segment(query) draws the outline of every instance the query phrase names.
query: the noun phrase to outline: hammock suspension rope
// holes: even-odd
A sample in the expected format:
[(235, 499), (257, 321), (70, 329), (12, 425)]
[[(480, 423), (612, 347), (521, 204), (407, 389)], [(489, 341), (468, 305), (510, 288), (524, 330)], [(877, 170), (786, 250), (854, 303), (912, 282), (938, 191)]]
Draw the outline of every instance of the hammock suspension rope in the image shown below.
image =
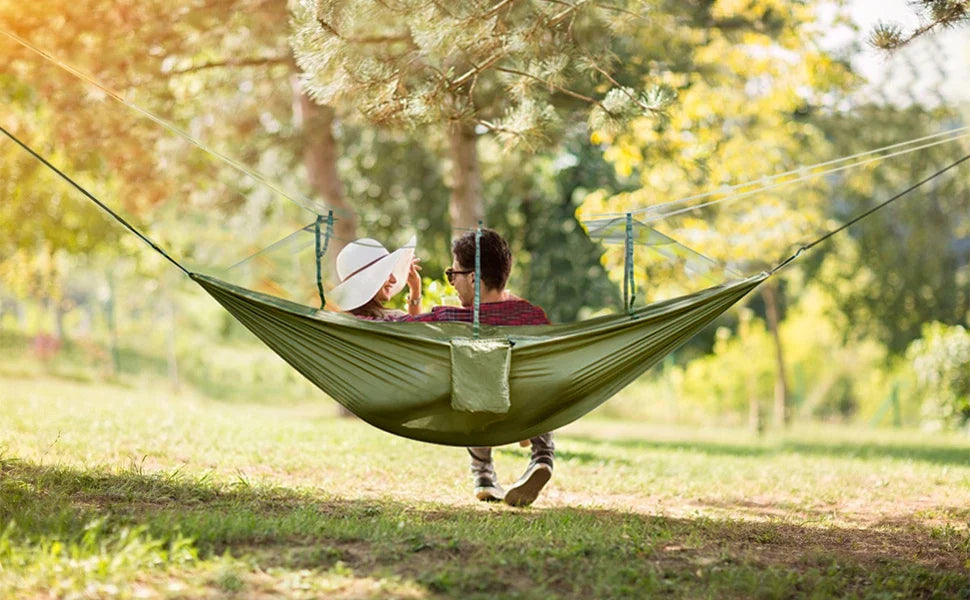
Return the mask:
[(322, 276), (322, 259), (327, 251), (333, 231), (333, 210), (330, 209), (326, 221), (325, 237), (322, 243), (320, 239), (321, 235), (321, 227), (323, 220), (322, 216), (318, 215), (315, 222), (314, 239), (315, 237), (315, 258), (317, 287), (320, 300), (320, 309), (325, 308), (326, 302)]
[(482, 229), (482, 222), (480, 219), (475, 234), (475, 278), (473, 308), (473, 339), (479, 339), (480, 331), (480, 306), (481, 284), (481, 250), (480, 246)]
[[(686, 197), (632, 210), (633, 214), (659, 213), (646, 221), (648, 222), (690, 210), (741, 198), (787, 185), (839, 172), (848, 169), (899, 156), (954, 141), (970, 137), (970, 126), (965, 126), (905, 141), (805, 167), (799, 167), (779, 174), (768, 176)], [(737, 190), (747, 188), (753, 185), (759, 185), (759, 187), (712, 201), (676, 211), (662, 211), (668, 207), (672, 207), (694, 200), (728, 193)], [(935, 141), (887, 154), (853, 162), (821, 171), (811, 172), (815, 169), (844, 162), (931, 139)], [(602, 213), (591, 216), (591, 220), (623, 216), (625, 213)], [(798, 174), (797, 178), (780, 180)]]
[(767, 191), (810, 179), (839, 172), (897, 156), (925, 149), (962, 138), (970, 137), (970, 132), (961, 135), (911, 148), (886, 155), (874, 157), (828, 170), (824, 172), (808, 174), (797, 178), (768, 185), (739, 194), (664, 213), (651, 217), (647, 222), (654, 221), (706, 207), (733, 201)]
[(793, 254), (778, 264), (770, 270), (769, 275), (774, 273), (788, 264), (804, 252), (842, 231), (861, 220), (883, 208), (921, 186), (970, 159), (970, 154), (968, 154), (895, 195), (870, 209), (854, 217), (840, 226), (827, 232), (822, 236), (807, 244), (802, 246)]
[(627, 213), (625, 227), (625, 249), (623, 286), (624, 306), (628, 314), (633, 314), (633, 308), (636, 296), (636, 290), (634, 274), (633, 222), (632, 213)]
[(1, 126), (0, 131), (16, 143), (31, 155), (66, 181), (110, 215), (132, 233), (141, 239), (152, 248), (186, 274), (191, 272), (173, 258), (169, 254), (118, 214), (75, 181), (28, 146), (18, 138)]

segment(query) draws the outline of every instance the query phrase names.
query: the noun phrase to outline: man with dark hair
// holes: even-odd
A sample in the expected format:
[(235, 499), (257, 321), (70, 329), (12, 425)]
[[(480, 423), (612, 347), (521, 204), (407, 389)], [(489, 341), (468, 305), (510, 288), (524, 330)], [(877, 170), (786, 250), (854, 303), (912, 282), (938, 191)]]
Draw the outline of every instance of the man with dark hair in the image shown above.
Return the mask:
[[(484, 325), (538, 325), (549, 324), (545, 312), (539, 307), (506, 292), (505, 287), (511, 270), (512, 256), (507, 242), (493, 230), (483, 228), (479, 242), (481, 282), (479, 320)], [(467, 448), (472, 460), (471, 467), (475, 482), (475, 495), (481, 501), (503, 501), (514, 506), (525, 506), (531, 504), (551, 477), (553, 467), (554, 445), (551, 432), (531, 439), (531, 460), (524, 474), (506, 491), (499, 485), (492, 460), (492, 447), (477, 447)], [(437, 306), (429, 313), (395, 319), (409, 321), (451, 321), (472, 322), (475, 291), (475, 271), (476, 233), (469, 232), (456, 239), (452, 244), (453, 264), (445, 272), (448, 279), (458, 293), (462, 307)]]
[[(503, 291), (511, 271), (512, 258), (508, 243), (496, 232), (489, 229), (483, 229), (480, 238), (480, 262), (483, 288)], [(476, 245), (476, 233), (469, 232), (453, 241), (452, 252), (454, 257), (453, 270), (460, 264), (462, 270), (469, 268), (474, 272)]]

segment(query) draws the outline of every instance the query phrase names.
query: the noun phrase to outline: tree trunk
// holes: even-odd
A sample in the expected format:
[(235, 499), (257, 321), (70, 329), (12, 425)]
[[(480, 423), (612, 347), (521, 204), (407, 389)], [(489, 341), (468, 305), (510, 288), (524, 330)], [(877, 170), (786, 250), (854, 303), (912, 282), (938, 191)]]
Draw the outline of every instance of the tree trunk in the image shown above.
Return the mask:
[(303, 130), (303, 156), (309, 182), (325, 203), (334, 209), (334, 234), (336, 238), (329, 246), (328, 255), (332, 261), (343, 246), (343, 240), (354, 240), (357, 236), (357, 220), (354, 210), (346, 201), (337, 168), (338, 149), (333, 133), (333, 125), (336, 111), (331, 107), (318, 105), (301, 91), (298, 83), (294, 83), (294, 91), (298, 98), (296, 109), (296, 120)]
[(66, 312), (64, 308), (64, 301), (56, 299), (51, 299), (51, 301), (54, 313), (54, 320), (55, 336), (61, 344), (66, 344), (68, 340), (67, 334), (64, 322)]
[(764, 422), (762, 418), (760, 397), (755, 393), (751, 393), (749, 396), (749, 427), (751, 431), (760, 437), (764, 434)]
[(757, 376), (755, 372), (751, 370), (748, 375), (746, 381), (747, 394), (749, 399), (749, 414), (748, 416), (749, 426), (752, 432), (759, 436), (764, 435), (765, 425), (762, 413), (761, 399), (756, 382)]
[(89, 298), (86, 298), (78, 307), (81, 312), (81, 318), (77, 330), (78, 337), (91, 339), (93, 337), (94, 309)]
[(767, 324), (775, 345), (776, 373), (774, 395), (774, 423), (776, 427), (785, 427), (789, 424), (790, 410), (789, 390), (787, 379), (782, 341), (780, 337), (777, 287), (772, 282), (762, 286), (762, 293), (765, 303)]
[(14, 303), (14, 312), (16, 316), (17, 327), (19, 331), (26, 332), (28, 327), (28, 321), (26, 309), (24, 307), (19, 301), (15, 300)]
[(482, 192), (482, 184), (477, 155), (477, 138), (473, 125), (458, 123), (449, 126), (449, 145), (451, 161), (451, 191), (450, 212), (451, 224), (453, 228), (474, 228), (484, 216)]
[[(318, 105), (301, 90), (298, 81), (294, 79), (294, 92), (298, 101), (295, 107), (295, 117), (303, 132), (303, 156), (309, 182), (326, 203), (334, 209), (334, 234), (335, 238), (330, 244), (326, 256), (332, 264), (347, 240), (357, 239), (357, 220), (354, 210), (346, 201), (337, 168), (338, 149), (333, 133), (333, 127), (335, 112), (332, 107)], [(341, 417), (348, 417), (353, 414), (341, 405), (338, 410)]]

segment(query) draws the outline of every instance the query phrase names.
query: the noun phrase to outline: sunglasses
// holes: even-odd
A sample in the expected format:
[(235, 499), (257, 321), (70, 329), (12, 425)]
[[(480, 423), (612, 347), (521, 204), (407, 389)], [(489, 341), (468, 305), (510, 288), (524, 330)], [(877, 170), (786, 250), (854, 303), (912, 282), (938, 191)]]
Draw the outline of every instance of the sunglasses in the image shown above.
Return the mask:
[(458, 275), (474, 273), (474, 270), (455, 270), (449, 267), (450, 268), (445, 269), (445, 275), (449, 283), (453, 285), (455, 276)]

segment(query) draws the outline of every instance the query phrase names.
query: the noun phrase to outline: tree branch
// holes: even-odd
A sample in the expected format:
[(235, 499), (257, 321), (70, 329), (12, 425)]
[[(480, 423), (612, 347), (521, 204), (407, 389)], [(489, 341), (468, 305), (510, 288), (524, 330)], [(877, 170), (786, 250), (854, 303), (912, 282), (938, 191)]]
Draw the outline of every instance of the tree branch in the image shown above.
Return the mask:
[(646, 15), (634, 11), (610, 4), (596, 2), (595, 6), (604, 10), (612, 11), (642, 19)]
[(449, 89), (453, 89), (462, 85), (468, 79), (476, 76), (483, 71), (491, 66), (495, 63), (503, 58), (505, 54), (504, 52), (497, 52), (480, 65), (475, 65), (471, 70), (467, 71), (449, 84)]
[(431, 0), (430, 4), (432, 4), (439, 10), (445, 14), (450, 18), (456, 18), (453, 12), (452, 12), (442, 3), (437, 0)]
[(605, 110), (600, 101), (595, 99), (573, 91), (558, 85), (526, 72), (514, 69), (503, 67), (496, 67), (497, 71), (513, 74), (526, 77), (547, 85), (547, 86), (567, 95), (601, 107)]
[(947, 27), (952, 25), (962, 19), (966, 19), (969, 14), (965, 11), (961, 11), (949, 16), (945, 16), (923, 25), (913, 30), (906, 36), (899, 36), (889, 41), (880, 43), (876, 41), (881, 25), (874, 29), (870, 35), (870, 44), (882, 50), (896, 50), (910, 43), (917, 38), (922, 36), (939, 27)]
[(526, 146), (531, 151), (534, 147), (527, 137), (520, 132), (499, 126), (489, 121), (481, 119), (476, 119), (474, 123), (481, 125), (493, 133), (504, 134), (514, 138), (520, 143)]
[(470, 105), (474, 106), (474, 101), (473, 94), (478, 81), (478, 73), (473, 78), (471, 83), (469, 87), (467, 96), (469, 104)]
[(500, 2), (485, 13), (484, 13), (476, 18), (483, 19), (487, 19), (501, 11), (502, 9), (516, 1), (517, 0), (503, 0)]
[(565, 3), (568, 7), (559, 13), (553, 16), (547, 21), (547, 25), (551, 27), (556, 25), (571, 14), (577, 11), (580, 7), (576, 5)]
[[(500, 60), (504, 57), (506, 53), (501, 51), (495, 53), (484, 62), (465, 72), (450, 84), (449, 88), (453, 89), (460, 86), (470, 78), (474, 77)], [(575, 5), (564, 2), (563, 3), (568, 7), (544, 21), (549, 27), (553, 26), (580, 8)]]
[(331, 25), (323, 19), (317, 15), (316, 21), (323, 29), (339, 39), (343, 39), (339, 32)]
[(388, 35), (365, 36), (359, 37), (344, 37), (330, 24), (317, 16), (317, 21), (323, 29), (335, 37), (350, 43), (365, 44), (378, 44), (404, 41), (409, 42), (411, 46), (414, 46), (410, 32)]
[[(643, 14), (622, 7), (600, 2), (592, 2), (593, 6), (601, 9), (620, 13), (639, 18), (644, 18)], [(576, 9), (580, 7), (563, 0), (541, 0), (548, 3), (560, 5)]]
[(185, 68), (172, 70), (167, 74), (175, 76), (187, 74), (215, 68), (253, 67), (278, 65), (283, 64), (293, 65), (293, 60), (292, 56), (287, 55), (285, 56), (257, 57), (247, 58), (235, 58), (213, 61)]
[(364, 37), (358, 37), (346, 38), (346, 40), (353, 43), (366, 44), (376, 44), (398, 42), (409, 42), (411, 46), (414, 46), (410, 34), (399, 34), (395, 35), (374, 36)]
[(583, 47), (575, 37), (572, 28), (572, 23), (571, 23), (568, 31), (570, 38), (577, 49), (579, 49), (589, 61), (591, 66), (608, 80), (615, 88), (619, 89), (636, 104), (645, 111), (649, 111), (651, 109), (642, 103), (640, 99), (628, 91), (627, 87), (620, 84), (609, 72), (602, 68), (586, 48)]

